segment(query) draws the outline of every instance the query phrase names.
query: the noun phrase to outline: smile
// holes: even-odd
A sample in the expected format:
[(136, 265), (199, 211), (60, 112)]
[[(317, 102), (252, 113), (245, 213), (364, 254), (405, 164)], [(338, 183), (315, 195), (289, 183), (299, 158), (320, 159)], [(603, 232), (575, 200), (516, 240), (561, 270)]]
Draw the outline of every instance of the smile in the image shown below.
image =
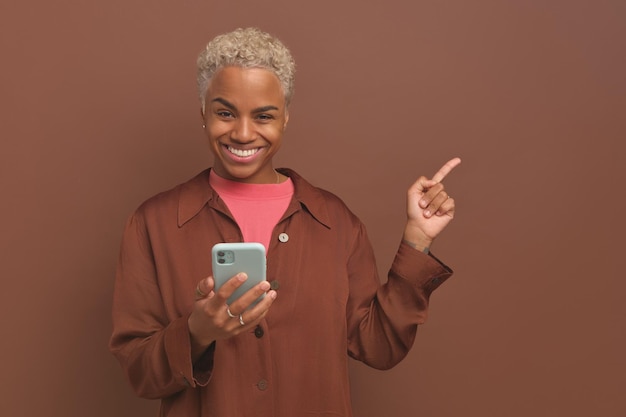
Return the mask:
[(243, 158), (252, 156), (256, 154), (261, 148), (247, 149), (244, 150), (235, 148), (227, 145), (226, 148), (230, 153), (236, 156), (241, 157)]

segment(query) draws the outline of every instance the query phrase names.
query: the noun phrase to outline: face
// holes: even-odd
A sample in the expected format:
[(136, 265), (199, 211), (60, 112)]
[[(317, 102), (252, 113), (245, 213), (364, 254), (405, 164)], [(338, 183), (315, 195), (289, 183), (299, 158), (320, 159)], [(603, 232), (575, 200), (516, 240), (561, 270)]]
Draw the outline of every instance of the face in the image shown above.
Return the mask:
[(211, 151), (214, 157), (214, 170), (221, 177), (232, 180), (250, 183), (276, 183), (276, 174), (271, 160), (280, 147), (288, 118), (284, 94), (278, 79), (270, 70), (255, 68), (227, 67), (218, 71), (210, 80), (205, 99), (206, 104), (203, 117)]

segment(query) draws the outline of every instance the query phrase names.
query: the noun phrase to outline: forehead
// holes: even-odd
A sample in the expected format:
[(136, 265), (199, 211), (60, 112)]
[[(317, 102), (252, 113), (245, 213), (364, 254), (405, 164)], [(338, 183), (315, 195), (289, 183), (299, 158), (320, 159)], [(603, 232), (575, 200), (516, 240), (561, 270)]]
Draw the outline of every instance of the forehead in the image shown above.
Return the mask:
[(211, 79), (208, 86), (206, 96), (209, 102), (218, 97), (226, 99), (235, 103), (239, 101), (245, 102), (254, 101), (254, 102), (265, 101), (283, 104), (285, 98), (280, 82), (274, 73), (266, 69), (260, 68), (244, 68), (231, 66), (221, 69)]

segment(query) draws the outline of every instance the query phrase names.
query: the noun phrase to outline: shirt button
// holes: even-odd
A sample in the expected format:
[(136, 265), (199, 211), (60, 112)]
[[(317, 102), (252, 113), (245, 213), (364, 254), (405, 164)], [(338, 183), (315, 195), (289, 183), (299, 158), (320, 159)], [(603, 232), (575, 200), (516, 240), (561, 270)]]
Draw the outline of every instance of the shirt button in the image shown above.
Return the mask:
[(264, 331), (262, 327), (258, 325), (255, 329), (254, 332), (255, 336), (258, 338), (262, 338), (264, 334)]
[(270, 289), (273, 290), (278, 290), (280, 287), (280, 283), (276, 280), (274, 280), (270, 282)]
[(278, 237), (279, 241), (283, 243), (286, 243), (289, 239), (289, 235), (286, 233), (280, 233)]
[(262, 391), (266, 390), (268, 387), (268, 381), (267, 381), (263, 379), (257, 383), (257, 388)]

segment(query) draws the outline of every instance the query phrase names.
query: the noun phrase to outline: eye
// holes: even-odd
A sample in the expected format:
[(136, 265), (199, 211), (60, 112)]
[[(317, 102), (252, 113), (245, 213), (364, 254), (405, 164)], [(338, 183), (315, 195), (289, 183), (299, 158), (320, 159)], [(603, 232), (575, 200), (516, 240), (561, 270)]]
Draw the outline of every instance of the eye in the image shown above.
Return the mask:
[(220, 110), (216, 111), (216, 113), (219, 117), (224, 118), (232, 118), (233, 116), (232, 112), (231, 112), (227, 110)]
[(270, 114), (264, 113), (260, 113), (262, 114), (257, 115), (257, 119), (261, 121), (269, 121), (274, 119), (274, 116)]

